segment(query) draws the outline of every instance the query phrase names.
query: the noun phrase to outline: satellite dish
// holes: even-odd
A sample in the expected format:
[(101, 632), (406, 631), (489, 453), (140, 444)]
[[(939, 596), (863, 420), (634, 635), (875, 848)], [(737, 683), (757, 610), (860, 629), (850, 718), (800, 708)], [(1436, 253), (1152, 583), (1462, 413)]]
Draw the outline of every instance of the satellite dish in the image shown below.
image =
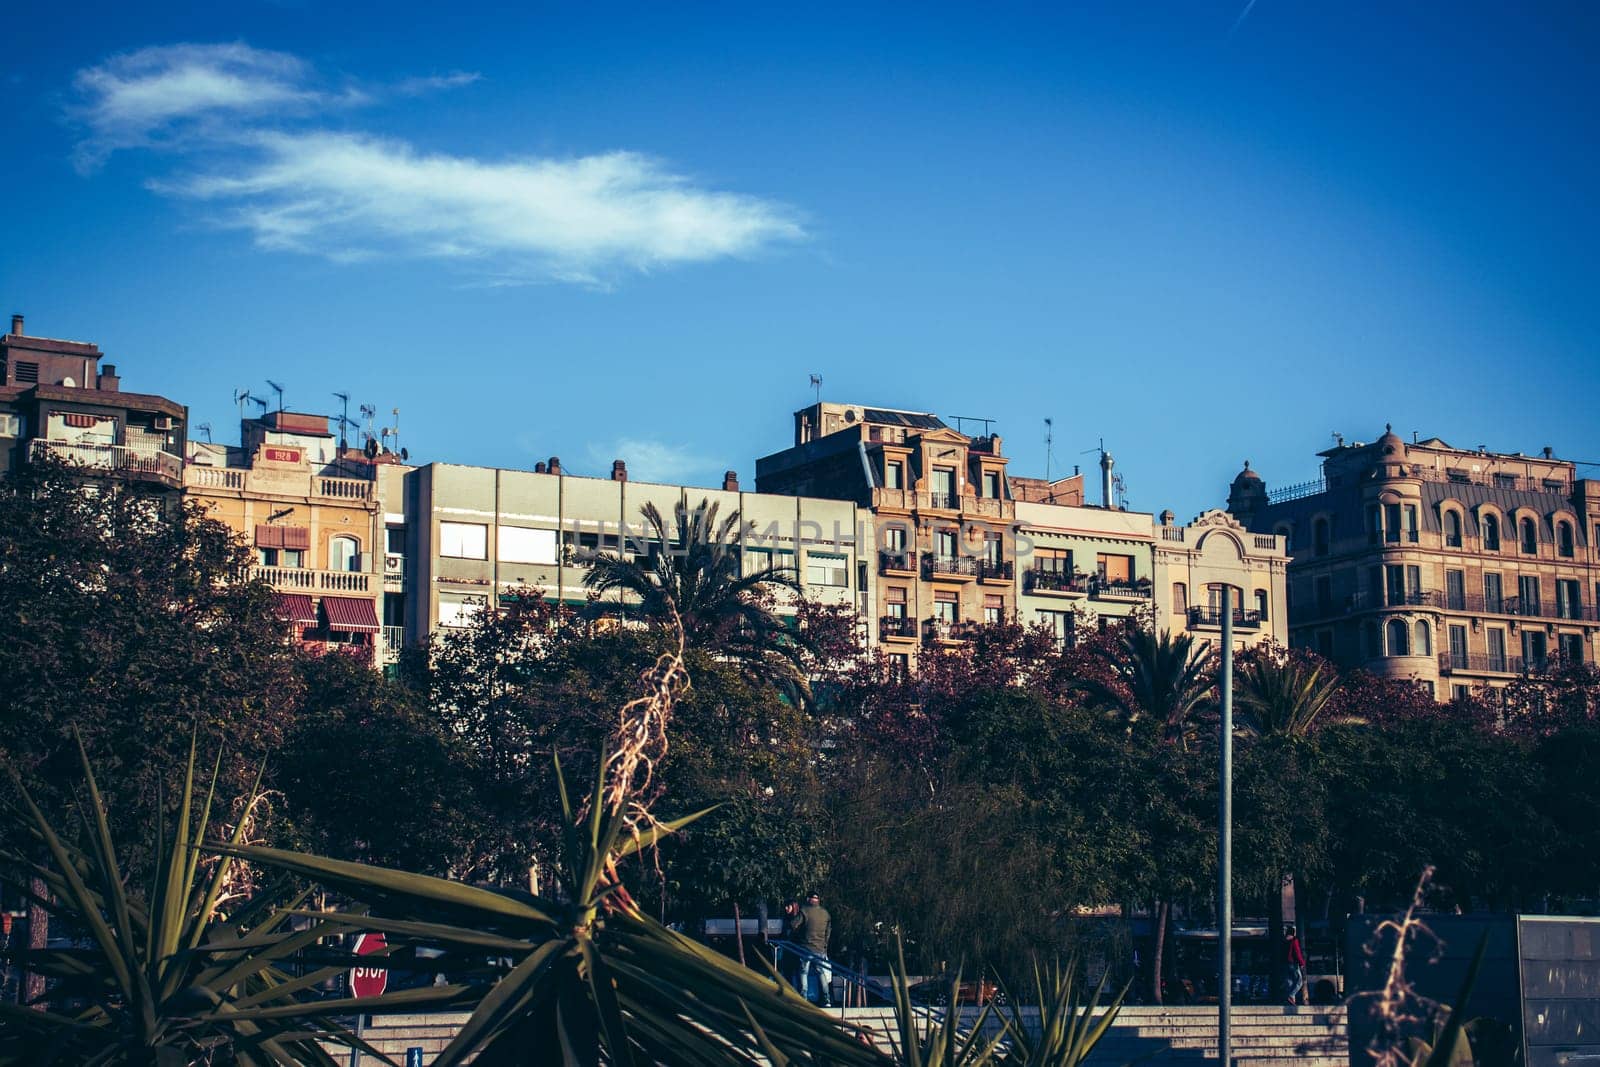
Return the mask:
[(374, 458), (378, 455), (379, 451), (378, 442), (373, 437), (368, 437), (365, 447), (365, 454), (369, 459)]
[(400, 451), (400, 455), (402, 462), (407, 462), (409, 459), (409, 454), (407, 448), (402, 448)]

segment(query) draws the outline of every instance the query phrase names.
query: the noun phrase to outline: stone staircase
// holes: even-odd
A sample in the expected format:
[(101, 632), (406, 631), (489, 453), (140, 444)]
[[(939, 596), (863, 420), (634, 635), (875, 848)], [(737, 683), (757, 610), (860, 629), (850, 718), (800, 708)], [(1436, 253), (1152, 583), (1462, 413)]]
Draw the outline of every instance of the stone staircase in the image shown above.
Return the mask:
[[(1283, 1007), (1238, 1005), (1232, 1014), (1232, 1050), (1234, 1067), (1345, 1067), (1349, 1063), (1344, 1007)], [(1098, 1067), (1126, 1064), (1202, 1064), (1219, 1062), (1216, 1006), (1126, 1006), (1087, 1062)], [(365, 1032), (366, 1040), (398, 1064), (405, 1064), (407, 1049), (421, 1047), (427, 1065), (454, 1035), (467, 1016), (458, 1012), (379, 1017)], [(884, 1048), (894, 1028), (893, 1011), (886, 1008), (840, 1009), (835, 1014), (872, 1032)], [(331, 1050), (342, 1065), (348, 1062), (346, 1050)], [(1024, 1022), (1035, 1013), (1024, 1009)]]

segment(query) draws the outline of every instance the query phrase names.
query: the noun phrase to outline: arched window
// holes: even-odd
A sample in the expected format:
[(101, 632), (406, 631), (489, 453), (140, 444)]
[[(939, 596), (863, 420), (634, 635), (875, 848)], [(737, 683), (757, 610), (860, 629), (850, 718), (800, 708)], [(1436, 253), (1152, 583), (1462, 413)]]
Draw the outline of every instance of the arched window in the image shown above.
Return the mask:
[(1392, 656), (1404, 656), (1409, 654), (1408, 628), (1406, 622), (1400, 619), (1393, 619), (1387, 625), (1387, 655)]
[(1500, 551), (1500, 522), (1498, 516), (1492, 513), (1483, 515), (1481, 524), (1482, 530), (1483, 548), (1487, 551)]
[(1314, 555), (1319, 556), (1326, 556), (1330, 549), (1330, 532), (1329, 523), (1326, 518), (1319, 517), (1315, 520), (1313, 529), (1314, 545)]
[(1431, 655), (1431, 633), (1428, 624), (1424, 621), (1418, 620), (1415, 625), (1415, 654), (1422, 656)]
[(331, 539), (329, 551), (330, 561), (330, 569), (334, 571), (360, 571), (361, 565), (359, 543), (355, 538), (347, 536), (337, 536)]
[(1380, 632), (1376, 623), (1369, 620), (1362, 625), (1362, 640), (1364, 657), (1368, 659), (1376, 658), (1382, 654), (1380, 636)]
[(1444, 527), (1445, 543), (1447, 547), (1458, 548), (1462, 547), (1462, 522), (1460, 513), (1453, 510), (1446, 510), (1444, 514)]
[(1572, 525), (1568, 522), (1560, 521), (1556, 527), (1558, 554), (1563, 557), (1571, 559), (1574, 555), (1574, 541)]
[(1524, 516), (1519, 523), (1521, 546), (1522, 554), (1537, 555), (1537, 527), (1534, 519)]

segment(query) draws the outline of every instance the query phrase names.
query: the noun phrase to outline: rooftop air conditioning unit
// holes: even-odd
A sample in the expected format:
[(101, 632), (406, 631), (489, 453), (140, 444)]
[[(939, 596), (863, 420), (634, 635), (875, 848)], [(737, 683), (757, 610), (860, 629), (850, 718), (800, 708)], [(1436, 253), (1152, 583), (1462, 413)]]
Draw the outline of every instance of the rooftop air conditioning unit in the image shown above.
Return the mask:
[(153, 428), (162, 431), (169, 431), (173, 429), (174, 422), (171, 416), (159, 415), (153, 419)]

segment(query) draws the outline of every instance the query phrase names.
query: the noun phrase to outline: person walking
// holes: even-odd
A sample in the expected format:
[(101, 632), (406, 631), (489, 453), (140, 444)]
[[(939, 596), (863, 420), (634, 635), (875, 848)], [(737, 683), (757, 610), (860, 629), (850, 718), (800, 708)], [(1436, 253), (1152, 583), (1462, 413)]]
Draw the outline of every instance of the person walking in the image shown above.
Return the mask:
[(808, 1000), (825, 1008), (832, 1008), (831, 989), (832, 973), (828, 955), (828, 946), (831, 933), (831, 915), (821, 903), (820, 895), (813, 890), (800, 910), (803, 921), (800, 944), (810, 952), (802, 967), (803, 982), (802, 993)]
[(1288, 1004), (1294, 1006), (1299, 1004), (1306, 986), (1305, 969), (1307, 962), (1300, 940), (1293, 925), (1285, 926), (1284, 957)]

